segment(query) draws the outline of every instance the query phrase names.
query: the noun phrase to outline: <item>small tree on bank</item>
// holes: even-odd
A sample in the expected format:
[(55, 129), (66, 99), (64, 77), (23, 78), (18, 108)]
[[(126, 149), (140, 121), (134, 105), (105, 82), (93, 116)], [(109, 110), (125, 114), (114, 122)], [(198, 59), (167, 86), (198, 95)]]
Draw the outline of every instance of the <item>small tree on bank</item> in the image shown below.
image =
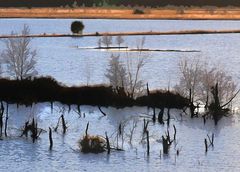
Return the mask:
[(118, 45), (120, 49), (122, 43), (124, 43), (124, 38), (123, 40), (122, 35), (121, 37), (120, 35), (116, 37), (116, 42)]
[(107, 70), (105, 75), (109, 81), (110, 85), (115, 89), (116, 89), (118, 93), (127, 95), (128, 97), (135, 98), (142, 94), (144, 89), (144, 83), (140, 76), (143, 68), (145, 64), (146, 57), (145, 56), (141, 51), (142, 48), (144, 43), (145, 38), (142, 38), (142, 40), (139, 40), (140, 44), (141, 45), (137, 45), (140, 51), (136, 53), (132, 53), (130, 56), (127, 52), (126, 55), (126, 61), (122, 63), (119, 59), (119, 55), (117, 56), (111, 55), (111, 58), (109, 62), (109, 67)]
[(104, 35), (101, 40), (102, 41), (102, 45), (103, 43), (108, 49), (109, 47), (112, 43), (112, 36)]
[(175, 87), (175, 90), (182, 95), (186, 97), (189, 96), (191, 116), (198, 115), (194, 111), (196, 107), (193, 103), (198, 104), (204, 104), (206, 109), (209, 110), (206, 114), (210, 114), (214, 119), (216, 123), (224, 114), (229, 108), (233, 99), (234, 99), (239, 91), (236, 92), (236, 85), (232, 77), (226, 73), (223, 69), (214, 67), (210, 67), (207, 63), (203, 63), (198, 60), (192, 61), (189, 59), (184, 59), (179, 65), (181, 74), (180, 81)]
[(85, 26), (84, 25), (81, 21), (76, 21), (72, 22), (71, 26), (71, 30), (73, 34), (82, 34), (83, 30)]
[(112, 86), (115, 88), (122, 87), (120, 88), (125, 88), (127, 83), (127, 74), (126, 69), (124, 65), (119, 59), (120, 56), (114, 56), (112, 53), (109, 63), (109, 68), (107, 69), (107, 73), (104, 75), (108, 78), (111, 85)]
[[(30, 45), (31, 38), (29, 37), (24, 37), (20, 38), (7, 38), (4, 42), (6, 47), (3, 51), (1, 55), (1, 57), (7, 68), (7, 72), (16, 79), (22, 80), (28, 77), (37, 75), (37, 71), (35, 70), (36, 60), (35, 62), (36, 54), (37, 56), (36, 50), (31, 50)], [(22, 35), (25, 36), (29, 35), (30, 31), (29, 27), (25, 24), (24, 27), (22, 31)], [(12, 32), (12, 36), (17, 34)]]

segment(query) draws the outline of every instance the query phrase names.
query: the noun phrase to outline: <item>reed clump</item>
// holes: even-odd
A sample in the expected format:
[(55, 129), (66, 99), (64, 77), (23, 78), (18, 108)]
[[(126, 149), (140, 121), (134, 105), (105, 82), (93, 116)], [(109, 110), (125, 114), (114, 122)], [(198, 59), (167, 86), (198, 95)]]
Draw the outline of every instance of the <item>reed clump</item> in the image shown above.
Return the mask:
[(79, 142), (79, 147), (80, 145), (81, 152), (86, 153), (101, 153), (105, 151), (106, 149), (106, 140), (103, 138), (99, 136), (95, 136), (85, 135)]

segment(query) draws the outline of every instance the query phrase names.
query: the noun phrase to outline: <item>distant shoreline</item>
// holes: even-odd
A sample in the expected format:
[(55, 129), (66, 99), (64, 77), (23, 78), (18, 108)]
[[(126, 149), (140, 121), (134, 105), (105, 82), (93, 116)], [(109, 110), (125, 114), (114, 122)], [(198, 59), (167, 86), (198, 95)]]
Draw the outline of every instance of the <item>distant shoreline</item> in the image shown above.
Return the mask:
[(183, 10), (171, 9), (143, 9), (144, 14), (134, 14), (134, 9), (120, 9), (98, 8), (30, 8), (32, 9), (24, 8), (0, 8), (0, 18), (68, 18), (91, 19), (157, 19), (180, 20), (240, 20), (240, 8), (229, 9), (227, 8), (217, 8), (213, 10), (208, 10), (203, 8), (181, 9)]

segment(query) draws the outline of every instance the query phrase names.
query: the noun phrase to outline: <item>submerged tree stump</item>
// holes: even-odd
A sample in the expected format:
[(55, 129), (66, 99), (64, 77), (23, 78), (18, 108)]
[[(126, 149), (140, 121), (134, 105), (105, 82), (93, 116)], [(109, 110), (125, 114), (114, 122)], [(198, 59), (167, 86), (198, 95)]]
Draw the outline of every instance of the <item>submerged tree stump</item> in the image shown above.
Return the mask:
[(160, 110), (159, 114), (158, 115), (158, 121), (160, 124), (164, 124), (163, 117), (164, 112), (164, 108), (163, 106)]
[(52, 134), (52, 130), (49, 126), (49, 139), (50, 143), (49, 150), (52, 150), (53, 144)]
[(163, 153), (165, 154), (168, 154), (169, 150), (169, 148), (168, 139), (163, 136), (162, 137)]
[(42, 129), (38, 130), (38, 128), (37, 121), (36, 123), (33, 117), (31, 124), (30, 125), (29, 121), (26, 122), (24, 128), (22, 132), (21, 137), (24, 136), (28, 137), (28, 132), (31, 132), (31, 136), (33, 143), (38, 139), (42, 131)]

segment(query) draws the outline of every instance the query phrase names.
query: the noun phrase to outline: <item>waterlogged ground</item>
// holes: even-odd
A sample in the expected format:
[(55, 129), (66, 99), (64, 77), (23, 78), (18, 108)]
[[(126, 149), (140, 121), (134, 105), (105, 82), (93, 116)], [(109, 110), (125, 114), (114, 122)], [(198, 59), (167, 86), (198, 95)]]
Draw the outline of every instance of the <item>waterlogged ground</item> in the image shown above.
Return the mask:
[[(144, 48), (168, 50), (196, 50), (200, 52), (153, 52), (145, 54), (147, 61), (140, 76), (148, 83), (151, 89), (160, 88), (168, 88), (169, 84), (172, 88), (178, 81), (179, 75), (178, 64), (181, 59), (186, 57), (191, 59), (195, 57), (209, 62), (215, 65), (226, 69), (233, 77), (239, 81), (239, 68), (240, 62), (239, 58), (240, 50), (240, 38), (239, 34), (212, 34), (208, 35), (180, 35), (158, 36), (146, 36), (145, 41)], [(113, 52), (109, 51), (103, 51), (88, 49), (80, 49), (76, 47), (97, 47), (98, 37), (85, 37), (83, 38), (34, 38), (32, 41), (32, 47), (37, 49), (38, 53), (37, 62), (37, 68), (39, 75), (48, 76), (52, 76), (62, 83), (69, 85), (97, 84), (108, 83), (105, 75), (110, 57)], [(179, 20), (87, 20), (83, 20), (85, 27), (84, 32), (87, 33), (119, 31), (127, 32), (128, 31), (168, 31), (191, 30), (207, 29), (211, 30), (236, 29), (240, 29), (240, 21), (219, 21), (187, 20), (183, 21)], [(1, 29), (0, 34), (9, 34), (12, 30), (19, 33), (22, 29), (24, 24), (28, 24), (33, 34), (48, 33), (70, 33), (70, 26), (73, 19), (0, 19), (0, 25)], [(122, 44), (131, 48), (136, 48), (137, 43), (143, 36), (132, 36), (124, 38), (126, 42)], [(119, 53), (115, 51), (115, 55), (120, 54), (123, 61), (126, 61), (126, 52)], [(129, 54), (132, 59), (137, 56), (136, 53)], [(2, 42), (0, 42), (0, 50), (4, 48)], [(115, 41), (113, 36), (113, 45), (116, 45)]]
[[(240, 118), (237, 114), (232, 117), (222, 119), (218, 126), (214, 126), (213, 121), (209, 121), (204, 125), (202, 119), (191, 119), (188, 117), (179, 115), (181, 111), (175, 110), (170, 111), (172, 117), (169, 130), (173, 138), (173, 123), (177, 129), (177, 138), (176, 142), (172, 144), (169, 155), (162, 155), (162, 148), (161, 137), (167, 130), (167, 125), (153, 124), (151, 121), (149, 125), (150, 139), (150, 156), (147, 158), (146, 149), (146, 139), (142, 140), (143, 118), (151, 120), (152, 109), (143, 108), (127, 108), (123, 109), (103, 108), (107, 116), (103, 117), (98, 108), (86, 106), (82, 106), (81, 110), (82, 116), (80, 117), (78, 113), (74, 112), (75, 106), (70, 113), (64, 112), (68, 127), (67, 133), (63, 135), (60, 128), (57, 132), (53, 132), (53, 150), (49, 152), (49, 146), (48, 133), (42, 133), (39, 140), (34, 144), (28, 139), (19, 137), (20, 133), (20, 129), (24, 124), (24, 122), (34, 115), (37, 118), (40, 128), (48, 130), (48, 127), (55, 127), (62, 112), (61, 108), (55, 104), (53, 114), (49, 104), (37, 104), (32, 109), (21, 106), (17, 109), (15, 105), (10, 106), (9, 131), (9, 137), (0, 141), (0, 170), (3, 171), (98, 171), (184, 171), (240, 171), (239, 148), (240, 138), (239, 139), (240, 129), (239, 122)], [(78, 141), (84, 134), (87, 122), (90, 123), (89, 130), (89, 134), (104, 136), (106, 131), (110, 137), (110, 142), (116, 146), (116, 131), (120, 122), (125, 123), (124, 136), (123, 151), (118, 151), (112, 152), (109, 156), (105, 153), (99, 154), (83, 154), (79, 152)], [(210, 148), (207, 154), (205, 154), (204, 139), (207, 138), (207, 134), (212, 135), (210, 134), (215, 133), (214, 148)], [(133, 122), (137, 122), (137, 126), (133, 133), (133, 139), (132, 144), (129, 143), (130, 137), (130, 131), (133, 126)], [(122, 148), (122, 141), (120, 138), (118, 147)], [(176, 150), (180, 150), (179, 156), (176, 156)]]
[[(53, 134), (53, 150), (49, 152), (48, 127), (55, 127), (59, 117), (63, 114), (62, 105), (54, 104), (54, 109), (51, 114), (50, 104), (36, 104), (32, 109), (21, 106), (17, 109), (16, 105), (10, 105), (9, 110), (9, 124), (8, 131), (9, 137), (0, 141), (0, 171), (240, 171), (240, 165), (240, 124), (240, 117), (236, 114), (232, 117), (222, 119), (218, 126), (214, 126), (213, 122), (209, 121), (204, 125), (202, 119), (191, 119), (187, 116), (180, 116), (181, 111), (171, 110), (170, 132), (173, 137), (173, 123), (177, 129), (177, 141), (172, 145), (168, 156), (162, 156), (161, 136), (167, 131), (167, 125), (149, 123), (150, 141), (150, 157), (146, 156), (146, 140), (142, 138), (143, 118), (151, 120), (152, 110), (138, 107), (121, 109), (103, 108), (107, 116), (103, 116), (96, 107), (81, 106), (81, 116), (75, 112), (77, 108), (73, 106), (69, 114), (66, 106), (64, 113), (68, 127), (67, 133), (63, 136), (61, 129)], [(212, 64), (225, 69), (239, 82), (240, 48), (240, 39), (239, 34), (223, 34), (221, 35), (197, 35), (147, 36), (144, 47), (154, 49), (197, 50), (201, 52), (153, 52), (146, 54), (148, 58), (141, 75), (144, 81), (149, 83), (150, 89), (172, 87), (178, 82), (179, 76), (178, 63), (184, 57), (204, 59)], [(112, 52), (76, 48), (80, 47), (96, 47), (98, 38), (37, 38), (32, 40), (32, 47), (37, 49), (38, 54), (36, 67), (40, 76), (51, 76), (66, 85), (78, 85), (106, 83), (105, 73), (108, 66), (108, 61)], [(192, 29), (239, 29), (240, 21), (201, 21), (131, 20), (82, 20), (86, 26), (84, 32), (127, 31), (172, 31)], [(109, 156), (105, 153), (101, 154), (83, 154), (79, 152), (78, 142), (83, 136), (88, 122), (90, 121), (89, 134), (104, 136), (106, 131), (110, 137), (111, 144), (116, 146), (116, 132), (120, 122), (125, 124), (123, 152), (113, 151)], [(11, 30), (20, 31), (24, 24), (29, 24), (32, 33), (70, 33), (69, 26), (73, 20), (53, 19), (0, 19), (0, 25), (1, 29), (0, 34), (9, 34)], [(39, 127), (45, 130), (41, 135), (39, 140), (34, 144), (28, 139), (19, 137), (21, 127), (33, 116), (38, 119)], [(204, 139), (213, 133), (215, 134), (214, 149), (210, 148), (207, 154), (205, 154)], [(125, 41), (124, 45), (135, 48), (141, 36), (124, 37)], [(131, 129), (136, 122), (138, 127), (134, 130), (132, 144), (129, 143)], [(121, 60), (126, 60), (126, 52), (120, 52)], [(176, 151), (180, 149), (180, 154), (176, 157)], [(136, 57), (136, 53), (132, 53), (130, 57)], [(122, 147), (122, 143), (119, 139), (119, 147)], [(0, 50), (4, 49), (1, 42)]]

